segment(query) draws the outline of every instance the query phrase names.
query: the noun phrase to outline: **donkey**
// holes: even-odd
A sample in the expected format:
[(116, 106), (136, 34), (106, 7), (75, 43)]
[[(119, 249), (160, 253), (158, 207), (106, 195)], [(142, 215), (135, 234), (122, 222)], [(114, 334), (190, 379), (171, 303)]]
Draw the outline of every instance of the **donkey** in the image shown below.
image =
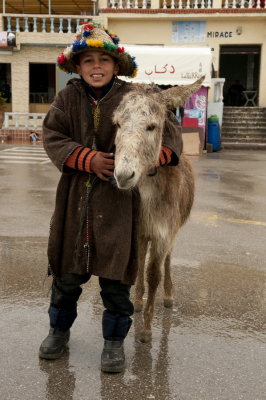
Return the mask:
[(162, 142), (164, 124), (167, 110), (182, 106), (187, 98), (200, 87), (204, 77), (190, 85), (171, 88), (160, 92), (150, 85), (133, 85), (132, 91), (125, 95), (113, 116), (113, 121), (117, 126), (115, 167), (114, 176), (119, 189), (128, 190), (138, 189), (141, 198), (140, 227), (138, 240), (139, 248), (139, 268), (135, 291), (135, 311), (141, 311), (143, 307), (145, 258), (149, 247), (149, 254), (147, 268), (148, 295), (144, 313), (144, 320), (140, 338), (141, 342), (149, 342), (151, 338), (151, 325), (154, 309), (155, 295), (162, 276), (161, 270), (164, 265), (164, 304), (167, 308), (173, 305), (172, 284), (170, 270), (170, 257), (173, 243), (179, 229), (185, 222), (189, 216), (193, 204), (194, 194), (194, 176), (190, 162), (185, 156), (181, 155), (177, 166), (157, 168), (157, 173), (152, 175), (148, 172), (153, 171), (158, 160)]

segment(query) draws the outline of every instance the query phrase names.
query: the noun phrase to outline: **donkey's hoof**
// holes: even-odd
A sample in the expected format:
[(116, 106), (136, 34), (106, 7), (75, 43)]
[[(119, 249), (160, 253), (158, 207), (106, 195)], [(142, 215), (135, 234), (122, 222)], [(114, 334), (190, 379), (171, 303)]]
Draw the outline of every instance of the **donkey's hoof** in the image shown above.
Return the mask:
[(140, 341), (143, 343), (147, 343), (151, 342), (152, 337), (152, 333), (149, 331), (142, 331), (140, 335)]
[(143, 308), (143, 303), (140, 301), (135, 301), (134, 304), (134, 311), (137, 312), (141, 312)]
[(172, 308), (173, 306), (173, 298), (164, 298), (164, 307), (168, 308)]

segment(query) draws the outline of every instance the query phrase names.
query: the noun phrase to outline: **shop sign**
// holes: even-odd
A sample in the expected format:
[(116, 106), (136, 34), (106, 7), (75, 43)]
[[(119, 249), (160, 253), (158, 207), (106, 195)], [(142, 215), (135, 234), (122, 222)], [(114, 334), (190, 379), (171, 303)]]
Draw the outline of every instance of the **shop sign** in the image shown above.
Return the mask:
[(229, 31), (210, 31), (208, 32), (207, 33), (207, 38), (229, 38), (233, 37), (233, 32)]

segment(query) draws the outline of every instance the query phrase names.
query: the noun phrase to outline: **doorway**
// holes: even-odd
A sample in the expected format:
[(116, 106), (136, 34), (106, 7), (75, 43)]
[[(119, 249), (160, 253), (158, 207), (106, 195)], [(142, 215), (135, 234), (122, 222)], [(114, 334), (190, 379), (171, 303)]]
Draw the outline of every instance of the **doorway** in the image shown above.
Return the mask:
[(259, 97), (260, 64), (261, 45), (236, 45), (230, 46), (222, 45), (220, 48), (220, 59), (219, 76), (225, 78), (224, 91), (224, 102), (225, 106), (257, 106)]
[(48, 111), (53, 100), (55, 95), (55, 64), (44, 64), (30, 63), (29, 68), (29, 74), (30, 90), (29, 94), (30, 112), (40, 113), (44, 113)]
[(5, 111), (8, 112), (12, 111), (12, 106), (11, 81), (11, 64), (9, 63), (0, 63), (0, 96), (5, 99), (6, 102), (5, 107)]

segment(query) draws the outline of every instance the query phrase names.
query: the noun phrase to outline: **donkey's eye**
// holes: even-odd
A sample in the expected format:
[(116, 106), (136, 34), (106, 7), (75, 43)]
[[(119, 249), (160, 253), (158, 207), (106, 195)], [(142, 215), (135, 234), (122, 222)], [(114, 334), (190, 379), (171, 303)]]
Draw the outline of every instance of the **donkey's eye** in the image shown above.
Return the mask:
[(155, 129), (155, 125), (153, 124), (151, 124), (147, 126), (146, 130), (149, 131), (153, 131)]

